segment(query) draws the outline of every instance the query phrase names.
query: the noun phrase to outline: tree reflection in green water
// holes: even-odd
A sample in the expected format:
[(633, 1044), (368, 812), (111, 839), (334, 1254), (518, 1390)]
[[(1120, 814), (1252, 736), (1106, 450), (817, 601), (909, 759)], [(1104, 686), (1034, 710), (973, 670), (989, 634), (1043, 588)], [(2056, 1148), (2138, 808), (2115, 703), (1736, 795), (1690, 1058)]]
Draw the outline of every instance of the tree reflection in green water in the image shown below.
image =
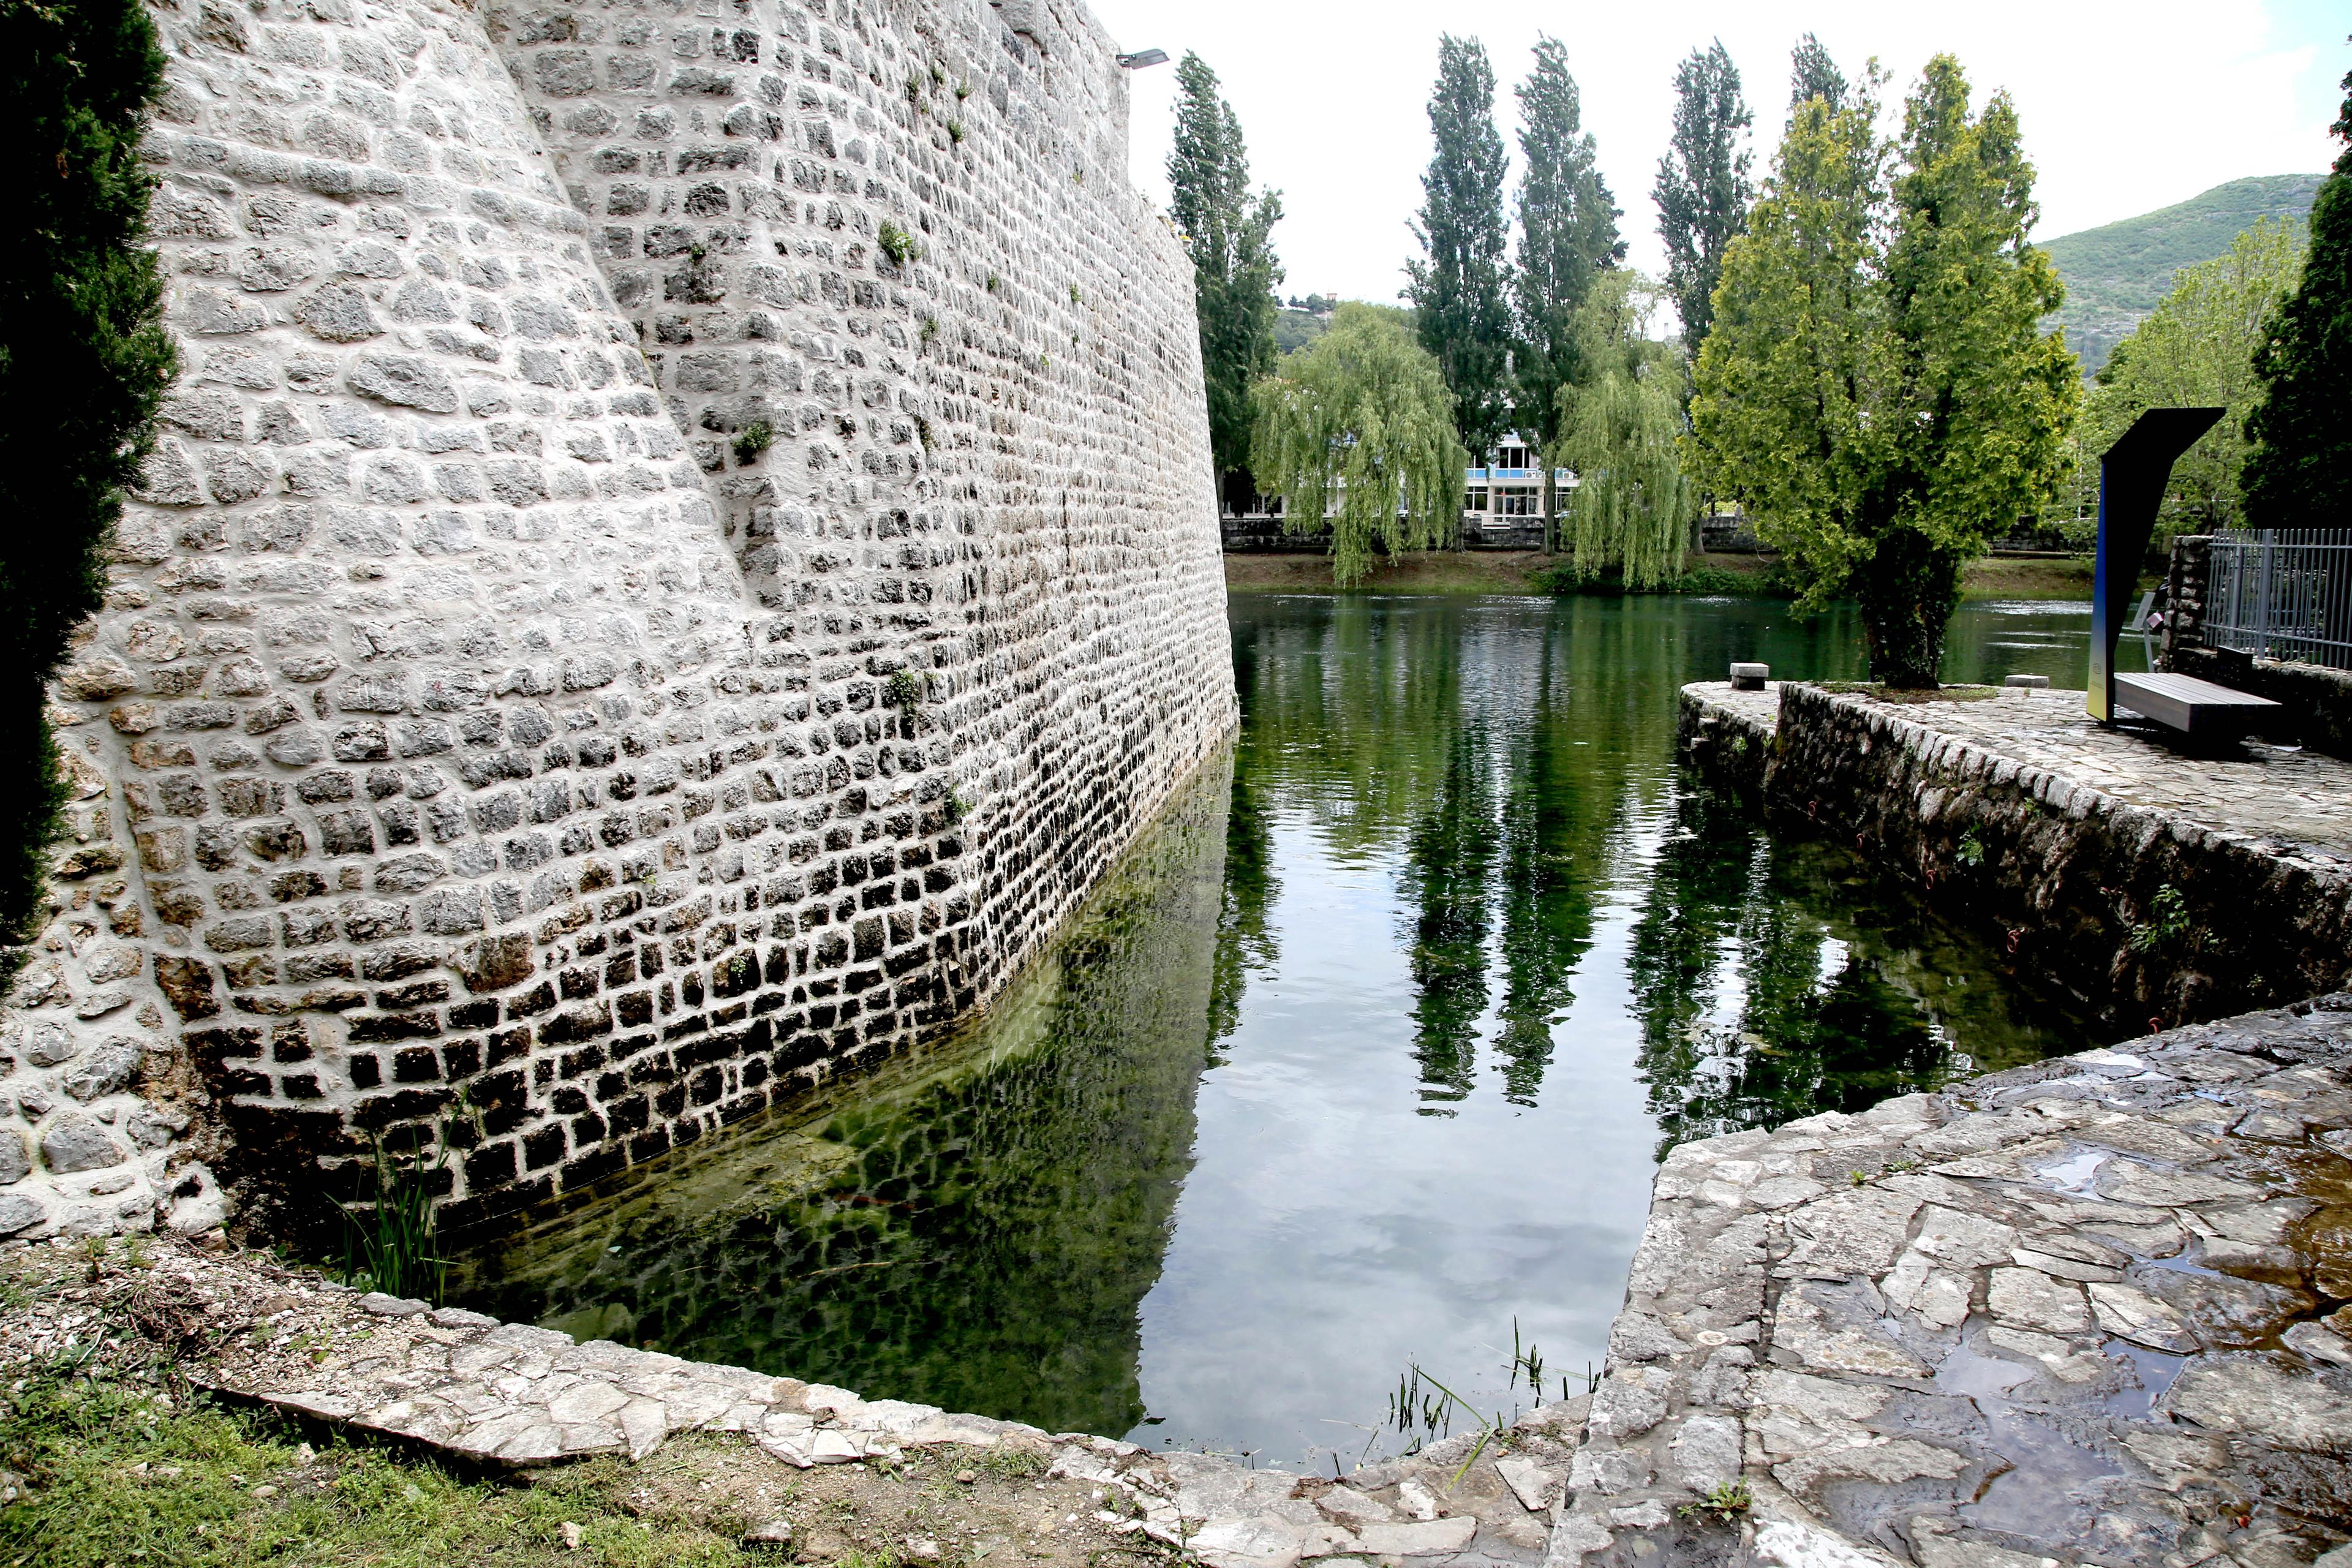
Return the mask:
[(1679, 800), (1633, 931), (1630, 970), (1642, 1026), (1642, 1069), (1660, 1130), (1660, 1157), (1677, 1142), (1781, 1123), (1826, 1110), (1857, 1112), (1890, 1097), (1935, 1089), (1953, 1078), (2028, 1062), (2091, 1037), (2089, 1019), (2053, 996), (2031, 996), (1977, 940), (1906, 894), (1878, 882), (1857, 856), (1822, 842), (1776, 840), (1756, 826), (1747, 807), (1697, 791)]

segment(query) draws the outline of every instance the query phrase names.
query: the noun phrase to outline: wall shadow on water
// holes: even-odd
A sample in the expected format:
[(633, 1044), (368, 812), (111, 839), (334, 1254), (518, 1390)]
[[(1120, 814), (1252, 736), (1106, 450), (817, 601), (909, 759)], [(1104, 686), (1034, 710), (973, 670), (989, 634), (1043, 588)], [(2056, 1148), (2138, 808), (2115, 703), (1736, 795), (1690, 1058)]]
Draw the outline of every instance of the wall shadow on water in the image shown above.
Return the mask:
[(459, 1259), (452, 1294), (470, 1307), (574, 1333), (1060, 1429), (1122, 1433), (1140, 1421), (1138, 1305), (1160, 1275), (1175, 1197), (1191, 1163), (1196, 1091), (1208, 1038), (1231, 776), (1229, 753), (1206, 763), (1050, 947), (992, 1011), (955, 1037), (653, 1166), (583, 1207)]

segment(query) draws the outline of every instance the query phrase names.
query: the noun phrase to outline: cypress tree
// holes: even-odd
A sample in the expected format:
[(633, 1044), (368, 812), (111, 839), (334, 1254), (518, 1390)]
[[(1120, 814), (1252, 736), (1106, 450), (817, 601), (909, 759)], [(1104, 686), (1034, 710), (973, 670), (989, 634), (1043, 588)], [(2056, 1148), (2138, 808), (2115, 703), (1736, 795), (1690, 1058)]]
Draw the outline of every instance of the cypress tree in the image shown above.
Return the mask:
[(1517, 195), (1521, 236), (1512, 280), (1521, 340), (1516, 365), (1522, 433), (1533, 435), (1543, 456), (1546, 549), (1551, 549), (1555, 509), (1551, 476), (1567, 388), (1590, 379), (1579, 352), (1578, 315), (1598, 272), (1615, 266), (1626, 252), (1616, 224), (1621, 214), (1597, 168), (1595, 139), (1580, 128), (1580, 96), (1559, 41), (1544, 36), (1535, 47), (1535, 65), (1528, 78), (1515, 89), (1521, 111), (1522, 179)]
[[(159, 318), (162, 284), (155, 256), (142, 245), (152, 181), (138, 157), (143, 111), (161, 87), (164, 62), (145, 9), (137, 0), (79, 0), (61, 5), (0, 0), (0, 114), (14, 129), (0, 134), (7, 203), (0, 254), (0, 514), (11, 521), (0, 533), (0, 942), (21, 949), (43, 925), (45, 851), (56, 834), (64, 795), (54, 742), (43, 715), (46, 686), (63, 660), (70, 630), (101, 604), (110, 530), (152, 443), (152, 418), (176, 363)], [(0, 952), (9, 973), (25, 955)]]
[(1250, 387), (1259, 377), (1273, 373), (1276, 360), (1274, 288), (1285, 277), (1270, 245), (1270, 230), (1283, 214), (1278, 194), (1268, 189), (1251, 195), (1246, 149), (1236, 115), (1219, 94), (1219, 78), (1198, 56), (1188, 51), (1180, 66), (1176, 133), (1166, 168), (1171, 189), (1171, 214), (1195, 267), (1197, 308), (1213, 468), (1222, 496), (1238, 511), (1247, 508), (1254, 487), (1247, 471), (1251, 423)]
[(1416, 307), (1419, 342), (1438, 362), (1455, 401), (1455, 423), (1462, 443), (1476, 461), (1494, 445), (1510, 421), (1510, 318), (1506, 298), (1507, 229), (1504, 205), (1507, 154), (1493, 121), (1494, 72), (1479, 41), (1441, 37), (1439, 75), (1426, 107), (1436, 148), (1423, 182), (1426, 198), (1413, 227), (1425, 256), (1409, 263), (1406, 296)]
[(2317, 193), (2309, 218), (2309, 248), (2299, 285), (2272, 314), (2253, 360), (2254, 374), (2264, 386), (2244, 426), (2250, 448), (2240, 478), (2248, 524), (2258, 527), (2329, 527), (2352, 525), (2352, 72), (2342, 83), (2347, 96), (2333, 132), (2348, 144)]
[(1653, 195), (1660, 211), (1659, 232), (1668, 257), (1667, 285), (1683, 324), (1685, 341), (1695, 357), (1710, 327), (1712, 294), (1720, 277), (1725, 249), (1741, 229), (1754, 187), (1748, 178), (1750, 153), (1738, 143), (1753, 119), (1742, 95), (1740, 77), (1719, 38), (1705, 50), (1695, 50), (1677, 67), (1677, 99), (1669, 153), (1661, 160)]

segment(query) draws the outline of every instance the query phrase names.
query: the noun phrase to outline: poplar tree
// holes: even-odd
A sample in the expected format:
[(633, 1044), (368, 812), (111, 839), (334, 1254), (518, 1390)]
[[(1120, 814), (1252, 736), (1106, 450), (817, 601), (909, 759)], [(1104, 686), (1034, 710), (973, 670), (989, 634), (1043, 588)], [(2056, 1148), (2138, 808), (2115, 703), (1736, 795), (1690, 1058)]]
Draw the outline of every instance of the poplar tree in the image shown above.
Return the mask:
[(1753, 118), (1742, 96), (1740, 76), (1719, 38), (1706, 50), (1695, 50), (1678, 67), (1675, 82), (1677, 97), (1669, 153), (1661, 160), (1653, 195), (1660, 212), (1659, 231), (1668, 258), (1667, 286), (1682, 321), (1685, 341), (1695, 355), (1710, 328), (1712, 296), (1720, 275), (1725, 249), (1741, 228), (1753, 189), (1748, 177), (1750, 153), (1739, 144)]
[(2347, 97), (2333, 132), (2347, 144), (2316, 195), (2309, 217), (2309, 247), (2298, 286), (2271, 316), (2252, 365), (2263, 389), (2244, 426), (2250, 447), (2240, 479), (2249, 524), (2259, 527), (2336, 527), (2352, 523), (2352, 72), (2342, 82)]
[(1213, 467), (1220, 490), (1237, 511), (1248, 508), (1249, 387), (1276, 364), (1275, 287), (1285, 277), (1270, 245), (1270, 231), (1283, 214), (1278, 194), (1267, 188), (1252, 195), (1245, 145), (1236, 115), (1219, 93), (1219, 78), (1197, 55), (1188, 51), (1178, 68), (1179, 96), (1174, 142), (1166, 167), (1171, 189), (1171, 213), (1195, 267), (1197, 310)]
[(1520, 109), (1522, 172), (1517, 202), (1521, 232), (1512, 280), (1520, 336), (1515, 366), (1521, 432), (1533, 436), (1543, 457), (1543, 505), (1546, 552), (1554, 548), (1555, 500), (1552, 478), (1567, 388), (1589, 379), (1590, 371), (1579, 353), (1578, 318), (1597, 274), (1622, 261), (1626, 248), (1616, 226), (1621, 214), (1597, 168), (1595, 138), (1580, 129), (1580, 97), (1559, 41), (1545, 36), (1535, 45), (1533, 70), (1515, 90)]
[(1749, 227), (1728, 249), (1717, 300), (1721, 311), (1699, 354), (1691, 414), (1693, 456), (1720, 493), (1738, 498), (1806, 583), (1811, 604), (1849, 588), (1860, 602), (1872, 674), (1893, 687), (1934, 687), (1962, 571), (1998, 531), (2041, 511), (2063, 475), (2065, 440), (2080, 398), (2079, 369), (2058, 332), (2042, 333), (2038, 322), (2063, 302), (2063, 289), (2046, 255), (2031, 244), (2033, 170), (2023, 155), (2016, 110), (2004, 92), (1972, 116), (1968, 84), (1956, 60), (1937, 56), (1906, 102), (1901, 142), (1887, 143), (1874, 132), (1880, 76), (1874, 68), (1835, 110), (1821, 97), (1799, 105)]
[(12, 973), (44, 921), (43, 866), (65, 799), (55, 745), (43, 714), (46, 686), (63, 661), (69, 632), (102, 602), (109, 541), (124, 495), (152, 447), (152, 419), (175, 366), (171, 340), (159, 322), (162, 281), (154, 253), (143, 244), (152, 180), (138, 157), (144, 111), (161, 87), (164, 64), (147, 10), (136, 0), (83, 0), (61, 5), (0, 0), (0, 163), (9, 197), (0, 245), (0, 974)]
[(1832, 111), (1843, 107), (1848, 83), (1815, 34), (1808, 32), (1791, 52), (1791, 110), (1815, 98), (1822, 99)]
[(1366, 574), (1376, 545), (1390, 553), (1440, 542), (1459, 521), (1467, 455), (1454, 436), (1454, 404), (1435, 358), (1417, 344), (1392, 310), (1353, 302), (1339, 305), (1328, 331), (1284, 363), (1284, 374), (1256, 384), (1252, 464), (1260, 484), (1283, 499), (1286, 530), (1297, 533), (1330, 529), (1335, 583), (1348, 587)]
[(1412, 227), (1425, 255), (1407, 264), (1410, 282), (1404, 295), (1416, 306), (1419, 342), (1436, 360), (1454, 400), (1454, 417), (1461, 444), (1483, 458), (1509, 422), (1511, 322), (1506, 297), (1507, 229), (1505, 213), (1506, 153), (1493, 121), (1494, 72), (1479, 40), (1441, 37), (1438, 77), (1426, 108), (1436, 148), (1423, 181), (1424, 203)]

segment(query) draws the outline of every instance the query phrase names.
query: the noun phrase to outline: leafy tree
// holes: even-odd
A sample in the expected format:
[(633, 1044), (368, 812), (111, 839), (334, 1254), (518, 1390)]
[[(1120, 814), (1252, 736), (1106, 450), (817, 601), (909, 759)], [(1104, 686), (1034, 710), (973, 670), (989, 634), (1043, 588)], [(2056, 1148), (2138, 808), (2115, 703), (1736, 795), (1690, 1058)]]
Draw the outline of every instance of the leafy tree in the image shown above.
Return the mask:
[(1425, 256), (1408, 263), (1410, 282), (1404, 295), (1416, 306), (1420, 343), (1436, 359), (1454, 400), (1456, 430), (1469, 452), (1485, 454), (1509, 424), (1511, 324), (1506, 297), (1505, 149), (1493, 122), (1494, 72), (1478, 40), (1441, 37), (1439, 75), (1426, 107), (1436, 148), (1423, 181), (1424, 203), (1412, 227)]
[(1738, 144), (1753, 116), (1742, 96), (1739, 74), (1718, 38), (1706, 50), (1694, 50), (1675, 73), (1677, 97), (1670, 150), (1661, 161), (1653, 194), (1660, 213), (1659, 232), (1668, 257), (1667, 284), (1682, 322), (1685, 341), (1695, 354), (1709, 331), (1712, 296), (1721, 272), (1725, 249), (1740, 229), (1754, 190), (1749, 180), (1750, 154)]
[(1513, 283), (1520, 341), (1516, 366), (1522, 433), (1533, 435), (1545, 456), (1543, 497), (1547, 552), (1553, 548), (1552, 450), (1559, 437), (1564, 389), (1585, 379), (1587, 369), (1578, 355), (1578, 312), (1591, 292), (1594, 276), (1622, 260), (1626, 248), (1616, 227), (1619, 212), (1597, 168), (1594, 138), (1580, 129), (1580, 96), (1558, 39), (1539, 37), (1531, 75), (1515, 89), (1520, 108), (1523, 170), (1517, 195), (1520, 237)]
[(1693, 500), (1676, 447), (1683, 425), (1680, 364), (1646, 331), (1656, 286), (1629, 271), (1612, 271), (1596, 281), (1576, 322), (1577, 357), (1589, 374), (1585, 384), (1563, 389), (1558, 461), (1574, 470), (1579, 481), (1565, 509), (1571, 529), (1572, 570), (1584, 578), (1618, 569), (1629, 588), (1645, 589), (1679, 572)]
[(1833, 110), (1843, 107), (1849, 84), (1816, 36), (1809, 31), (1791, 52), (1791, 109), (1818, 97)]
[[(6, 225), (0, 245), (0, 511), (13, 521), (0, 535), (0, 755), (9, 760), (0, 771), (0, 942), (29, 942), (43, 921), (43, 852), (55, 836), (64, 796), (54, 742), (43, 716), (44, 689), (62, 661), (69, 631), (101, 604), (109, 536), (152, 441), (152, 417), (176, 366), (171, 341), (158, 321), (162, 281), (154, 255), (142, 245), (152, 182), (138, 155), (144, 110), (161, 87), (164, 62), (145, 8), (134, 0), (85, 0), (66, 6), (0, 0), (0, 82), (5, 88)], [(0, 960), (12, 973), (22, 952)]]
[(2037, 322), (2063, 299), (2054, 268), (2027, 237), (2035, 212), (2013, 104), (2000, 92), (1975, 116), (1958, 62), (1938, 55), (1907, 100), (1899, 143), (1884, 142), (1874, 129), (1882, 75), (1874, 68), (1838, 110), (1818, 98), (1799, 105), (1748, 232), (1730, 246), (1717, 299), (1719, 316), (1699, 355), (1692, 411), (1694, 456), (1721, 493), (1740, 498), (1805, 581), (1812, 604), (1850, 586), (1861, 603), (1872, 673), (1894, 687), (1933, 687), (1962, 570), (1998, 530), (2040, 510), (2063, 474), (2064, 439), (2081, 395), (2077, 365), (2058, 333), (2042, 334)]
[(2277, 309), (2252, 366), (2263, 390), (2244, 426), (2250, 450), (2242, 479), (2248, 522), (2259, 527), (2333, 526), (2352, 522), (2352, 72), (2342, 83), (2347, 96), (2333, 132), (2347, 143), (2315, 199), (2309, 220), (2310, 249), (2298, 287)]
[(1270, 230), (1283, 215), (1277, 192), (1250, 192), (1246, 149), (1237, 118), (1218, 92), (1218, 77), (1198, 56), (1188, 51), (1178, 69), (1179, 96), (1175, 138), (1166, 168), (1171, 189), (1171, 213), (1195, 266), (1197, 307), (1213, 464), (1221, 489), (1238, 496), (1237, 510), (1249, 504), (1246, 468), (1250, 428), (1249, 392), (1254, 381), (1273, 370), (1276, 355), (1274, 287), (1284, 278), (1270, 244)]
[(2206, 531), (2239, 522), (2241, 471), (2246, 453), (2243, 427), (2261, 388), (2254, 373), (2255, 355), (2267, 341), (2264, 325), (2304, 273), (2305, 242), (2301, 226), (2263, 218), (2240, 235), (2223, 257), (2178, 271), (2172, 290), (2116, 350), (2099, 372), (2079, 427), (2085, 468), (2082, 483), (2095, 496), (2097, 458), (2147, 408), (2157, 406), (2223, 406), (2229, 413), (2174, 465), (2162, 515), (2167, 527)]
[(1345, 302), (1337, 308), (1329, 331), (1284, 363), (1284, 374), (1256, 384), (1252, 464), (1260, 486), (1283, 498), (1286, 529), (1296, 533), (1331, 529), (1335, 583), (1344, 588), (1363, 578), (1376, 542), (1391, 554), (1440, 542), (1458, 525), (1467, 455), (1454, 435), (1454, 404), (1436, 359), (1416, 344), (1397, 312)]

